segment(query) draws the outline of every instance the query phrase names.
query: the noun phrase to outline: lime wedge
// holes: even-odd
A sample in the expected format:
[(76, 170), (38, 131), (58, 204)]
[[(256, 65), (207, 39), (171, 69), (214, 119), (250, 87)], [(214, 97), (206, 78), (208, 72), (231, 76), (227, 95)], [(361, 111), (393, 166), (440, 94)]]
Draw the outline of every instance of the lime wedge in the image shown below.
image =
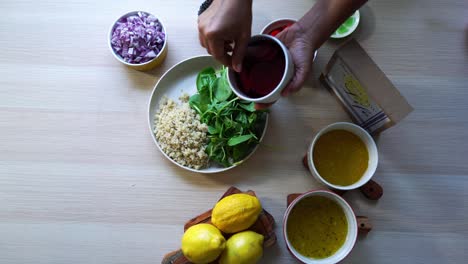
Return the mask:
[(357, 27), (359, 23), (360, 19), (360, 15), (359, 11), (357, 11), (343, 23), (331, 36), (331, 38), (343, 38), (351, 34)]

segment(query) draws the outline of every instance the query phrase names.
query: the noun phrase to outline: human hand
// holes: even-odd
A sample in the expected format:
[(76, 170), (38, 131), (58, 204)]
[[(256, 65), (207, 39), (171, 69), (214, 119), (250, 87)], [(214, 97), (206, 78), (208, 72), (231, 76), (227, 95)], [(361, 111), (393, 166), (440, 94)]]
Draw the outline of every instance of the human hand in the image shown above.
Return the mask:
[[(201, 14), (198, 19), (198, 26), (200, 43), (212, 56), (223, 64), (234, 69), (235, 71), (240, 72), (242, 67), (242, 61), (244, 57), (251, 34), (252, 16), (252, 0), (233, 1), (231, 0), (214, 0), (208, 9)], [(230, 51), (233, 55), (229, 55)]]
[[(313, 57), (316, 49), (313, 45), (306, 33), (298, 23), (294, 23), (294, 24), (286, 28), (276, 36), (285, 46), (287, 46), (291, 55), (295, 69), (295, 74), (288, 85), (283, 90), (281, 93), (282, 96), (287, 96), (300, 90), (307, 78), (312, 68)], [(267, 108), (274, 103), (269, 104), (256, 104), (256, 109), (258, 110)]]
[(287, 87), (282, 90), (282, 96), (287, 96), (300, 90), (302, 86), (306, 80), (310, 71), (311, 71), (313, 59), (316, 48), (312, 44), (309, 37), (306, 33), (298, 23), (294, 23), (294, 24), (286, 28), (276, 36), (289, 50), (295, 67), (295, 74), (290, 82)]

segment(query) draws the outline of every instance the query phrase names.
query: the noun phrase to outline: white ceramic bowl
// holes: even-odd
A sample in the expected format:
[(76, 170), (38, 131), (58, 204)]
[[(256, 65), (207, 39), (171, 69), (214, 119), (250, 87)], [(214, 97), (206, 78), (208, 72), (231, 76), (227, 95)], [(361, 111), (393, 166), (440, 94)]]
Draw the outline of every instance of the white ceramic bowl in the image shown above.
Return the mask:
[(123, 60), (121, 56), (116, 53), (111, 44), (112, 35), (117, 23), (123, 19), (129, 16), (136, 15), (140, 12), (145, 14), (152, 15), (151, 13), (143, 11), (132, 11), (121, 16), (111, 25), (108, 36), (108, 46), (112, 54), (118, 61), (127, 66), (136, 70), (144, 71), (153, 69), (161, 64), (165, 60), (167, 53), (168, 40), (168, 36), (167, 31), (162, 21), (158, 18), (159, 22), (161, 23), (162, 29), (165, 35), (164, 43), (162, 48), (155, 58), (143, 63), (129, 63)]
[[(304, 263), (311, 264), (329, 264), (336, 263), (342, 260), (350, 253), (353, 248), (357, 238), (358, 230), (356, 216), (349, 204), (340, 196), (332, 192), (324, 190), (315, 190), (303, 194), (295, 199), (288, 207), (285, 213), (283, 221), (283, 234), (288, 250), (295, 258)], [(336, 202), (343, 210), (347, 219), (348, 227), (347, 236), (343, 245), (332, 256), (321, 259), (313, 259), (305, 256), (296, 251), (289, 241), (287, 233), (287, 225), (290, 213), (296, 204), (305, 198), (311, 196), (322, 196), (330, 199)]]
[[(172, 159), (162, 150), (153, 132), (154, 126), (154, 117), (161, 101), (165, 96), (179, 103), (179, 97), (184, 93), (191, 95), (197, 93), (196, 82), (197, 75), (200, 71), (208, 67), (212, 67), (217, 69), (223, 66), (210, 55), (202, 55), (189, 58), (178, 63), (171, 68), (159, 79), (152, 92), (149, 100), (148, 109), (148, 125), (150, 133), (155, 144), (164, 156), (173, 163), (182, 168), (189, 171), (208, 174), (213, 173), (219, 173), (233, 168), (239, 165), (250, 157), (255, 151), (258, 148), (259, 144), (255, 146), (249, 154), (241, 161), (229, 167), (224, 167), (218, 164), (211, 162), (207, 168), (199, 169), (194, 169), (187, 166), (183, 166)], [(268, 126), (268, 115), (267, 113), (263, 130), (259, 139), (260, 143), (263, 140)]]
[[(344, 122), (337, 122), (339, 123), (334, 123), (324, 128), (317, 133), (314, 137), (309, 147), (307, 154), (307, 158), (309, 169), (314, 177), (320, 182), (324, 184), (333, 189), (344, 190), (350, 190), (358, 188), (367, 183), (371, 179), (375, 172), (377, 167), (378, 161), (378, 153), (377, 148), (375, 142), (368, 132), (359, 126), (352, 123)], [(335, 185), (330, 183), (320, 176), (314, 164), (313, 159), (313, 149), (317, 140), (324, 134), (333, 130), (345, 130), (350, 132), (359, 137), (363, 141), (367, 148), (369, 156), (369, 161), (368, 166), (362, 177), (355, 183), (351, 185), (345, 186)]]
[(285, 69), (281, 80), (278, 85), (274, 88), (272, 92), (265, 96), (257, 98), (252, 98), (247, 96), (239, 87), (237, 83), (236, 78), (237, 73), (231, 68), (228, 69), (228, 81), (231, 88), (234, 93), (239, 97), (244, 100), (257, 103), (272, 103), (276, 101), (280, 98), (282, 90), (288, 85), (294, 74), (294, 66), (291, 55), (288, 50), (286, 46), (280, 41), (276, 38), (265, 34), (258, 35), (252, 36), (250, 41), (256, 41), (263, 40), (272, 41), (278, 45), (282, 50), (284, 54), (285, 60)]

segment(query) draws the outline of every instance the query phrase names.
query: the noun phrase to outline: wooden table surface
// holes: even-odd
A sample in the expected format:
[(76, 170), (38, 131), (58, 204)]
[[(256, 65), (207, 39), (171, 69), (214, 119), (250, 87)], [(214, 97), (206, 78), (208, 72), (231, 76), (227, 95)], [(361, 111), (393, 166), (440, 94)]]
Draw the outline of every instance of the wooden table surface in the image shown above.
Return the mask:
[[(271, 121), (264, 144), (253, 157), (240, 167), (219, 175), (200, 175), (182, 170), (164, 158), (152, 141), (147, 123), (147, 104), (152, 88), (165, 71), (179, 61), (205, 52), (198, 44), (196, 14), (200, 1), (98, 1), (84, 0), (62, 1), (3, 0), (0, 5), (0, 167), (0, 263), (100, 263), (160, 263), (164, 254), (179, 247), (185, 221), (210, 207), (229, 186), (255, 190), (265, 207), (276, 219), (277, 245), (265, 251), (262, 263), (295, 263), (286, 249), (281, 233), (287, 194), (321, 187), (301, 165), (301, 159), (314, 133), (331, 122), (350, 120), (336, 101), (316, 80), (340, 41), (329, 41), (321, 48), (310, 79), (300, 93), (278, 102), (271, 108)], [(380, 202), (369, 202), (358, 191), (344, 195), (359, 214), (369, 216), (375, 229), (365, 237), (359, 239), (345, 263), (463, 263), (468, 257), (468, 142), (467, 138), (468, 122), (468, 3), (463, 0), (438, 1), (434, 0), (396, 1), (373, 0), (361, 9), (361, 24), (354, 36), (414, 107), (415, 111), (400, 124), (384, 132), (377, 141), (381, 160), (374, 179), (383, 185), (385, 192)], [(110, 23), (124, 13), (137, 9), (150, 11), (162, 19), (169, 33), (169, 54), (161, 68), (145, 73), (123, 67), (110, 54), (106, 41)], [(268, 22), (279, 17), (300, 17), (313, 3), (307, 0), (285, 1), (254, 0), (253, 32), (258, 32)]]

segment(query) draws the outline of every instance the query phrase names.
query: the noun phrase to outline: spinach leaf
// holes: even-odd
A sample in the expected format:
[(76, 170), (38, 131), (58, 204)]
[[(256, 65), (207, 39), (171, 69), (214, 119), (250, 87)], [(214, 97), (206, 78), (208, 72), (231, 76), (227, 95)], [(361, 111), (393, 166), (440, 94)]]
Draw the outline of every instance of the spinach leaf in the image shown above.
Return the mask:
[(214, 88), (214, 96), (217, 100), (221, 102), (225, 101), (231, 96), (232, 92), (232, 91), (227, 80), (227, 70), (223, 70), (221, 74), (221, 77), (217, 79), (214, 83), (215, 83)]
[(243, 112), (241, 112), (237, 115), (236, 120), (237, 121), (244, 126), (248, 126), (248, 122), (247, 115)]
[(215, 68), (210, 67), (208, 68), (206, 68), (200, 72), (197, 76), (196, 83), (197, 89), (200, 93), (200, 91), (203, 87), (207, 87), (209, 86), (211, 82), (215, 81), (217, 77), (216, 78), (216, 73), (214, 69)]
[(205, 87), (202, 87), (199, 93), (192, 95), (189, 99), (189, 105), (194, 109), (201, 115), (205, 112), (207, 111), (210, 100), (208, 93), (208, 87), (204, 86)]
[(219, 132), (219, 128), (218, 127), (208, 126), (208, 130), (209, 134), (217, 134)]
[(240, 103), (239, 106), (244, 109), (250, 112), (254, 112), (256, 111), (255, 106), (253, 102), (249, 102), (251, 103)]
[(257, 114), (255, 113), (251, 113), (248, 118), (248, 122), (250, 126), (251, 125), (255, 123), (257, 119)]
[(234, 146), (244, 142), (252, 138), (254, 136), (251, 134), (247, 134), (249, 135), (244, 135), (230, 138), (228, 141), (228, 146)]
[(227, 80), (227, 68), (223, 67), (221, 70), (216, 72), (213, 68), (207, 68), (203, 70), (198, 74), (196, 82), (198, 92), (190, 97), (189, 104), (200, 116), (200, 121), (208, 125), (208, 135), (209, 141), (206, 147), (205, 151), (209, 156), (211, 160), (227, 167), (242, 161), (258, 143), (258, 140), (263, 130), (264, 118), (259, 118), (264, 115), (263, 111), (256, 111), (253, 103), (242, 101), (232, 93)]

